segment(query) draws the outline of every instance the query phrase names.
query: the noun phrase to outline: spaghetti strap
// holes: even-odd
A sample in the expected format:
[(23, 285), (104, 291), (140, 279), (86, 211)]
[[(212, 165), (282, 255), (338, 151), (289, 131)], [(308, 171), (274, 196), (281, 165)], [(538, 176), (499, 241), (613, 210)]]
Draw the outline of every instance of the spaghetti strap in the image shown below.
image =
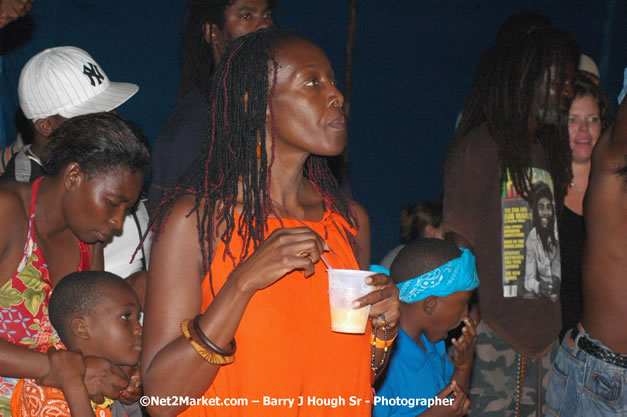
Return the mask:
[(33, 235), (34, 230), (31, 229), (35, 226), (33, 221), (35, 213), (35, 208), (37, 196), (39, 185), (43, 177), (40, 177), (33, 182), (32, 187), (30, 207), (29, 216), (29, 237)]

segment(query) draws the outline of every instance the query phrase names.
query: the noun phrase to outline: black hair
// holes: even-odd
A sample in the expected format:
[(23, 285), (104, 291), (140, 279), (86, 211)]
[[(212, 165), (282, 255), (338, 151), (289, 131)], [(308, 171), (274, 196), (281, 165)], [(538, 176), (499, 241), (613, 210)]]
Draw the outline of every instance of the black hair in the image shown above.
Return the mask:
[(394, 260), (390, 268), (390, 276), (396, 284), (415, 278), (437, 268), (454, 259), (460, 257), (462, 252), (452, 243), (445, 240), (433, 238), (419, 238), (409, 242), (403, 247)]
[[(274, 115), (271, 102), (275, 93), (278, 64), (275, 58), (276, 51), (284, 44), (293, 40), (309, 41), (292, 31), (276, 28), (268, 28), (244, 36), (236, 40), (222, 58), (216, 72), (212, 91), (210, 129), (204, 145), (203, 155), (181, 179), (178, 186), (167, 190), (164, 197), (155, 210), (150, 226), (156, 240), (164, 225), (171, 208), (178, 197), (185, 194), (195, 195), (195, 206), (192, 212), (196, 214), (203, 265), (203, 272), (210, 272), (209, 265), (214, 253), (213, 240), (218, 226), (224, 224), (226, 228), (221, 240), (226, 246), (227, 255), (236, 263), (244, 259), (264, 240), (268, 215), (275, 214), (270, 195), (271, 174), (270, 167), (274, 160)], [(324, 208), (341, 214), (352, 227), (358, 226), (350, 208), (350, 198), (341, 190), (329, 168), (325, 157), (309, 155), (304, 167), (304, 176), (312, 182), (322, 196)], [(229, 244), (234, 232), (242, 237), (244, 244), (238, 260), (229, 250)], [(271, 149), (268, 156), (266, 149), (266, 122), (268, 109), (270, 114)], [(242, 210), (237, 224), (234, 216), (239, 190), (241, 186)], [(210, 276), (211, 290), (213, 285)]]
[(549, 185), (541, 181), (540, 182), (534, 183), (532, 192), (533, 196), (532, 224), (542, 244), (545, 253), (550, 253), (551, 249), (555, 247), (557, 243), (555, 236), (555, 223), (556, 211), (554, 206), (553, 208), (551, 218), (549, 219), (546, 229), (542, 226), (538, 208), (538, 203), (541, 198), (547, 198), (553, 206), (554, 203), (553, 196)]
[(601, 121), (601, 131), (605, 130), (610, 124), (610, 106), (608, 98), (601, 88), (586, 76), (579, 73), (573, 86), (574, 92), (574, 98), (582, 98), (588, 96), (593, 97), (599, 108), (599, 114)]
[(546, 16), (538, 12), (532, 11), (523, 11), (508, 17), (501, 26), (498, 31), (495, 40), (495, 44), (485, 51), (479, 60), (474, 74), (472, 86), (463, 110), (463, 116), (459, 123), (455, 135), (456, 140), (480, 125), (485, 119), (483, 115), (483, 105), (486, 100), (490, 85), (493, 81), (493, 68), (494, 60), (498, 58), (495, 55), (495, 47), (505, 45), (511, 42), (525, 37), (536, 29), (551, 25), (550, 19)]
[(47, 176), (56, 177), (69, 163), (76, 162), (89, 177), (104, 173), (109, 173), (118, 168), (126, 168), (135, 174), (139, 174), (143, 177), (150, 167), (150, 146), (148, 141), (134, 125), (120, 117), (111, 113), (103, 112), (74, 117), (66, 121), (49, 136), (48, 143), (42, 152), (41, 161)]
[(416, 238), (423, 237), (427, 226), (430, 225), (436, 228), (440, 227), (443, 218), (442, 209), (442, 202), (439, 200), (425, 200), (418, 203), (407, 204), (401, 211), (400, 223), (400, 227), (402, 242), (406, 243)]
[(57, 332), (60, 338), (64, 343), (68, 343), (69, 321), (75, 316), (80, 315), (87, 316), (93, 313), (94, 307), (101, 301), (102, 295), (102, 288), (106, 285), (118, 285), (128, 287), (129, 291), (134, 291), (122, 278), (112, 273), (104, 271), (81, 271), (71, 273), (62, 278), (55, 287), (50, 298), (49, 305), (49, 312), (50, 322)]
[(537, 29), (547, 26), (551, 26), (551, 21), (549, 17), (539, 12), (530, 10), (526, 10), (521, 12), (511, 15), (503, 22), (496, 35), (495, 44), (507, 43), (512, 40), (528, 34)]
[[(562, 204), (572, 177), (572, 153), (569, 145), (566, 114), (560, 114), (555, 123), (546, 123), (538, 119), (556, 110), (557, 103), (551, 103), (549, 91), (552, 85), (559, 85), (556, 97), (561, 98), (566, 80), (565, 69), (568, 62), (577, 65), (579, 58), (579, 47), (569, 34), (557, 28), (546, 26), (537, 28), (524, 36), (504, 41), (493, 48), (481, 76), (476, 80), (465, 106), (463, 116), (456, 130), (453, 142), (457, 142), (481, 124), (486, 123), (490, 133), (498, 145), (502, 179), (510, 177), (518, 194), (529, 201), (530, 185), (531, 149), (534, 141), (542, 146), (555, 187), (555, 199), (559, 208)], [(557, 79), (553, 79), (550, 69), (553, 64), (556, 68)], [(534, 125), (538, 125), (532, 138), (529, 127)], [(544, 82), (546, 91), (540, 93), (539, 88)], [(538, 97), (542, 97), (544, 101), (540, 103)]]
[[(234, 4), (236, 0), (191, 0), (186, 4), (189, 15), (182, 37), (183, 47), (181, 77), (178, 94), (179, 100), (194, 88), (198, 88), (205, 97), (209, 97), (212, 76), (217, 65), (214, 58), (211, 44), (205, 40), (204, 28), (205, 24), (214, 24), (223, 30), (225, 22), (224, 15), (226, 8)], [(278, 0), (268, 0), (269, 9), (276, 8)]]

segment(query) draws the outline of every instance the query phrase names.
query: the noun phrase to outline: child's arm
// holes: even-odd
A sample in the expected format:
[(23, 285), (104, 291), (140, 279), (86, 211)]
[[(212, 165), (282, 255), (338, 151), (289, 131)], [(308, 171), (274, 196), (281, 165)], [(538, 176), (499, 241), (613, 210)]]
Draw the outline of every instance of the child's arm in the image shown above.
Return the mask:
[(87, 390), (83, 383), (82, 377), (75, 379), (67, 384), (62, 389), (70, 410), (72, 417), (89, 417), (94, 415), (94, 414), (88, 394)]
[(94, 414), (89, 397), (88, 392), (84, 384), (84, 379), (86, 368), (83, 355), (79, 353), (66, 351), (57, 351), (53, 348), (49, 348), (48, 353), (49, 359), (52, 367), (62, 370), (61, 387), (72, 416), (75, 417), (86, 417), (93, 416)]
[(454, 364), (455, 369), (451, 379), (457, 382), (457, 383), (466, 393), (468, 392), (476, 342), (477, 338), (475, 324), (470, 318), (466, 317), (464, 319), (465, 325), (462, 330), (462, 336), (456, 339), (452, 339), (452, 342), (455, 347)]

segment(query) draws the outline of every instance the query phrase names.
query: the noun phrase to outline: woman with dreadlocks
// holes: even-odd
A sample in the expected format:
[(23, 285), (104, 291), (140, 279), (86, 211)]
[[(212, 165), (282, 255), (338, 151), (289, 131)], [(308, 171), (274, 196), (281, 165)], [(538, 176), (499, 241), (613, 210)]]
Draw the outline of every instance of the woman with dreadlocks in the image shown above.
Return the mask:
[[(473, 88), (466, 108), (447, 157), (444, 173), (443, 221), (446, 237), (452, 239), (459, 245), (471, 248), (476, 256), (478, 272), (482, 280), (478, 295), (482, 321), (477, 327), (477, 345), (470, 392), (471, 413), (484, 416), (523, 415), (542, 415), (542, 374), (548, 370), (550, 348), (557, 339), (561, 324), (557, 288), (553, 289), (554, 297), (529, 297), (528, 291), (524, 291), (525, 244), (528, 232), (525, 223), (530, 216), (533, 203), (533, 185), (542, 182), (550, 185), (553, 192), (551, 204), (554, 214), (560, 212), (571, 176), (571, 153), (569, 148), (566, 118), (580, 50), (570, 35), (556, 28), (546, 26), (537, 28), (526, 35), (509, 39), (495, 46), (490, 55), (489, 78), (481, 77)], [(498, 361), (500, 357), (513, 358), (506, 365)], [(553, 250), (560, 253), (557, 245)]]
[(156, 213), (154, 229), (158, 236), (153, 246), (146, 301), (142, 364), (147, 395), (216, 398), (240, 398), (248, 404), (230, 408), (176, 405), (168, 407), (148, 406), (151, 415), (199, 415), (268, 416), (370, 415), (371, 369), (381, 370), (398, 327), (399, 310), (398, 291), (387, 276), (379, 274), (367, 278), (374, 291), (356, 301), (354, 307), (369, 305), (375, 338), (368, 329), (364, 335), (349, 335), (331, 332), (326, 267), (320, 260), (322, 253), (332, 268), (358, 269), (369, 262), (369, 233), (366, 213), (342, 193), (327, 166), (325, 156), (338, 155), (346, 144), (345, 120), (342, 109), (343, 97), (336, 87), (333, 71), (327, 57), (316, 45), (291, 32), (269, 28), (238, 39), (224, 55), (216, 71), (209, 133), (204, 156), (186, 177), (190, 180), (169, 194)]

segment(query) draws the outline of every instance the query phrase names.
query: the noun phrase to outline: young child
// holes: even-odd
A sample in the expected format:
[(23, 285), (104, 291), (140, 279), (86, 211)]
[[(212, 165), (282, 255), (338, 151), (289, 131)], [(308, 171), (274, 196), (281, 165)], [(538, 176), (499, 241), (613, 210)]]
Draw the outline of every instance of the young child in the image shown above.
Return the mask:
[[(393, 416), (462, 416), (467, 413), (470, 404), (467, 394), (476, 339), (475, 324), (468, 317), (468, 303), (473, 291), (479, 284), (473, 255), (466, 249), (459, 249), (450, 242), (432, 238), (422, 238), (410, 242), (401, 250), (391, 266), (390, 276), (397, 285), (401, 302), (401, 326), (386, 374), (374, 402), (374, 417)], [(456, 328), (462, 320), (465, 324), (461, 337), (451, 340), (455, 347), (454, 368), (447, 358), (444, 341), (449, 330)], [(439, 399), (448, 401), (436, 401), (436, 395)]]
[[(99, 417), (117, 416), (120, 408), (116, 407), (112, 414), (113, 400), (107, 399), (100, 405), (91, 402), (83, 382), (85, 368), (83, 356), (96, 356), (105, 358), (126, 370), (138, 364), (142, 346), (142, 328), (139, 322), (140, 304), (137, 296), (131, 287), (121, 278), (116, 275), (102, 271), (82, 271), (69, 274), (58, 283), (50, 297), (49, 314), (51, 323), (56, 330), (63, 344), (49, 348), (50, 362), (61, 361), (68, 374), (68, 378), (63, 378), (67, 383), (59, 389), (41, 386), (33, 379), (21, 379), (14, 390), (11, 400), (12, 415), (17, 416), (49, 415), (82, 417), (92, 415)], [(55, 354), (56, 349), (66, 349), (78, 352), (75, 357)], [(127, 410), (120, 413), (127, 414)]]

